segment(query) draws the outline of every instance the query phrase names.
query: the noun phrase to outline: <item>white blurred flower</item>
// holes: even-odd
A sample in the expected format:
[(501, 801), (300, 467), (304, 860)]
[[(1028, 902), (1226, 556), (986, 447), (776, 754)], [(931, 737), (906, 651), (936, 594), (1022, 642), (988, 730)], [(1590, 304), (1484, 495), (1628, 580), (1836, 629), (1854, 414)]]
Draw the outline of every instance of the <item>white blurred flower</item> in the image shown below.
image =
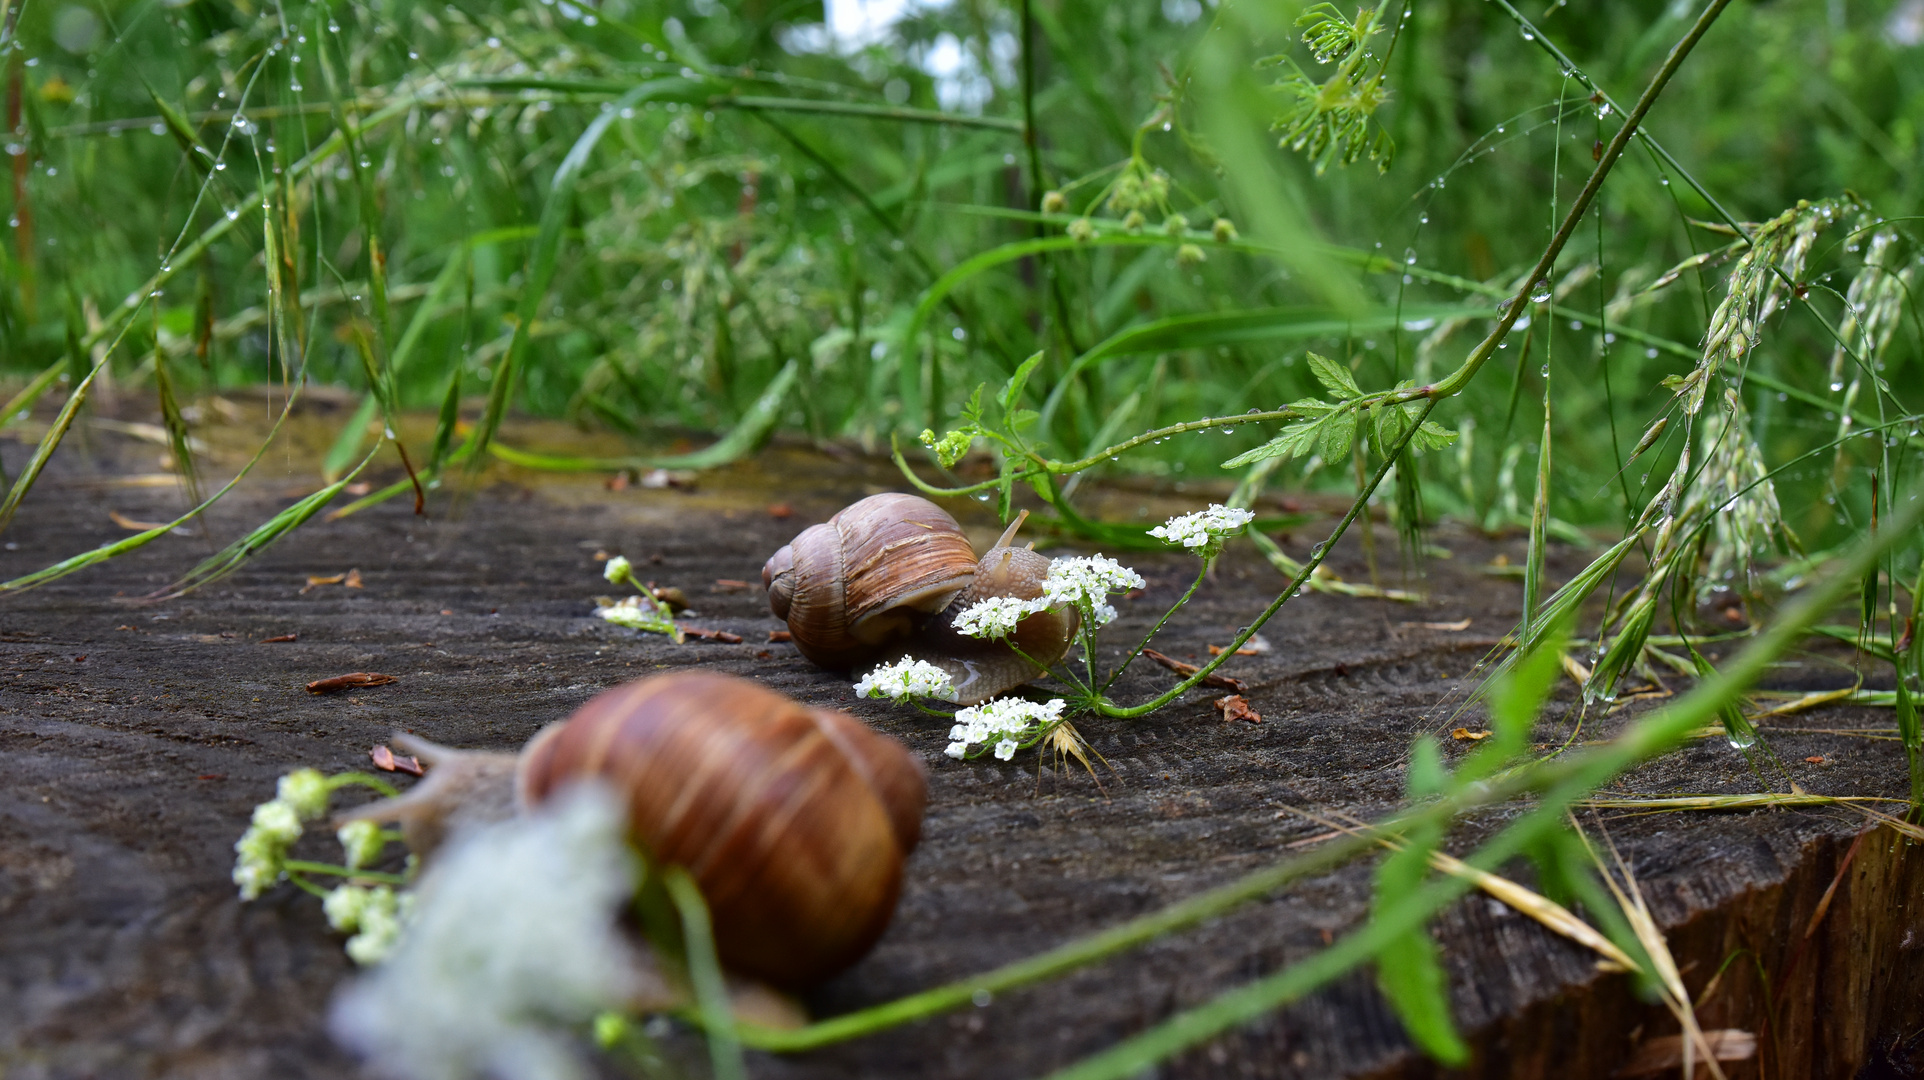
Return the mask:
[(301, 817), (293, 806), (278, 798), (256, 806), (249, 827), (233, 847), (238, 856), (232, 875), (233, 882), (239, 887), (242, 901), (253, 900), (281, 878), (287, 852), (302, 834)]
[(1256, 517), (1249, 510), (1227, 508), (1219, 504), (1212, 504), (1207, 510), (1170, 518), (1165, 525), (1150, 529), (1149, 534), (1170, 543), (1212, 554), (1228, 538), (1240, 532)]
[(318, 770), (311, 768), (301, 768), (280, 778), (277, 785), (277, 799), (290, 807), (302, 821), (314, 820), (326, 815), (331, 789), (327, 779)]
[(980, 638), (1001, 639), (1010, 635), (1022, 619), (1045, 609), (1049, 605), (1044, 601), (1027, 601), (1014, 597), (992, 597), (978, 602), (956, 616), (952, 624), (954, 629), (963, 635)]
[(664, 606), (652, 598), (637, 594), (629, 596), (615, 603), (597, 608), (596, 615), (613, 624), (636, 630), (668, 634), (679, 642), (681, 638), (681, 632)]
[(615, 556), (608, 559), (604, 568), (604, 578), (611, 583), (620, 584), (630, 579), (632, 575), (632, 563), (624, 556)]
[[(572, 1080), (589, 1075), (572, 1050), (572, 1032), (605, 1010), (618, 1009), (642, 987), (638, 960), (618, 930), (619, 917), (635, 885), (636, 861), (624, 841), (619, 800), (599, 786), (575, 788), (534, 814), (457, 835), (424, 876), (413, 911), (390, 959), (349, 984), (334, 1000), (329, 1026), (338, 1039), (363, 1054), (373, 1072), (403, 1080), (457, 1080), (478, 1076)], [(360, 914), (361, 935), (401, 921), (400, 906), (369, 924), (372, 900)]]
[(1110, 593), (1142, 588), (1147, 584), (1138, 573), (1114, 560), (1098, 554), (1094, 556), (1052, 559), (1048, 577), (1044, 583), (1044, 598), (1049, 606), (1073, 603), (1096, 628), (1105, 625), (1116, 617), (1115, 609), (1106, 602)]
[(1066, 702), (1062, 699), (1053, 699), (1046, 703), (1038, 703), (1016, 698), (1003, 698), (959, 710), (949, 736), (951, 741), (944, 753), (958, 759), (965, 757), (969, 745), (981, 746), (996, 742), (995, 755), (1002, 760), (1009, 760), (1016, 750), (1060, 721)]
[(858, 697), (888, 698), (900, 701), (912, 697), (944, 698), (953, 692), (952, 677), (942, 669), (930, 663), (909, 658), (894, 663), (877, 666), (853, 686)]

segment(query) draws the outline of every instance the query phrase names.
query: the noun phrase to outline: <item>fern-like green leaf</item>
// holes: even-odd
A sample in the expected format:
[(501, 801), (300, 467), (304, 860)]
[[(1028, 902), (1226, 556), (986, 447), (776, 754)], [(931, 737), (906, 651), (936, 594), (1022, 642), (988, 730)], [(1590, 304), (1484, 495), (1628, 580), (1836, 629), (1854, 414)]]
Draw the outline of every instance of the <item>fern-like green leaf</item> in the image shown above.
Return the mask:
[(1362, 392), (1348, 367), (1315, 353), (1308, 353), (1307, 357), (1313, 373), (1329, 392), (1333, 399), (1341, 401), (1351, 400), (1361, 396)]

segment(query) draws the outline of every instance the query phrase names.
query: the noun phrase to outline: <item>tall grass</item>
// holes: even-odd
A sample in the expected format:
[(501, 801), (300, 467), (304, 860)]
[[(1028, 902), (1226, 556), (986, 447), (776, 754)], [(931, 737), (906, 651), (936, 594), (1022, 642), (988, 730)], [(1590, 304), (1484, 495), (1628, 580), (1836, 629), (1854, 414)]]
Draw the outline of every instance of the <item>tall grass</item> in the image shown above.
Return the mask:
[[(142, 2), (111, 10), (2, 0), (13, 184), (0, 294), (0, 372), (18, 381), (0, 424), (37, 410), (53, 420), (31, 453), (12, 455), (1, 528), (103, 386), (150, 385), (189, 493), (228, 491), (193, 462), (188, 402), (259, 382), (339, 384), (363, 395), (305, 498), (185, 575), (179, 589), (211, 581), (323, 510), (351, 478), (373, 468), (388, 485), (337, 514), (447, 481), (493, 457), (542, 468), (708, 467), (747, 452), (776, 428), (890, 451), (919, 487), (1045, 503), (1044, 525), (1119, 546), (1142, 542), (1142, 523), (1091, 520), (1075, 496), (1081, 475), (1125, 470), (1236, 486), (1242, 506), (1285, 484), (1353, 495), (1336, 529), (1301, 558), (1255, 538), (1289, 582), (1237, 645), (1305, 588), (1385, 596), (1318, 576), (1329, 549), (1363, 515), (1389, 514), (1413, 556), (1440, 516), (1528, 536), (1519, 648), (1492, 671), (1490, 701), (1503, 738), (1453, 774), (1420, 745), (1370, 926), (1326, 952), (1130, 1040), (1069, 1074), (1119, 1077), (1372, 960), (1416, 1039), (1446, 1061), (1462, 1057), (1424, 922), (1467, 885), (1427, 876), (1455, 812), (1532, 791), (1540, 806), (1466, 860), (1481, 871), (1526, 851), (1594, 909), (1607, 900), (1563, 825), (1563, 806), (1717, 716), (1736, 747), (1757, 738), (1735, 695), (1851, 595), (1865, 676), (1888, 679), (1917, 800), (1924, 800), (1918, 475), (1924, 326), (1916, 301), (1924, 98), (1915, 6), (1556, 4), (1537, 14), (1498, 0), (1373, 8), (963, 0), (913, 11), (880, 45), (828, 49), (811, 5), (544, 1), (538, 4)], [(1672, 662), (1706, 685), (1596, 754), (1522, 763), (1530, 719), (1561, 656), (1560, 635), (1596, 596), (1604, 600), (1584, 692), (1595, 703)], [(1365, 850), (1363, 842), (1269, 871), (1227, 893), (998, 974), (997, 987), (1043, 977)], [(502, 439), (509, 410), (568, 417), (630, 438), (630, 456), (582, 460)], [(827, 1042), (948, 1007), (975, 991), (953, 986), (808, 1035)], [(366, 437), (372, 419), (434, 407), (439, 423), (430, 448)], [(1719, 673), (1694, 640), (1736, 624), (1771, 627)], [(1586, 569), (1553, 591), (1544, 568), (1550, 538), (1602, 546)], [(98, 563), (160, 535), (157, 529), (0, 585), (13, 592)], [(1783, 593), (1832, 562), (1847, 567), (1774, 620)], [(688, 429), (716, 434), (708, 448), (670, 458), (660, 447)], [(1164, 695), (1101, 711), (1134, 717), (1171, 701), (1221, 660)], [(1614, 583), (1635, 552), (1646, 569), (1625, 589)], [(810, 1044), (747, 1031), (757, 1046)]]

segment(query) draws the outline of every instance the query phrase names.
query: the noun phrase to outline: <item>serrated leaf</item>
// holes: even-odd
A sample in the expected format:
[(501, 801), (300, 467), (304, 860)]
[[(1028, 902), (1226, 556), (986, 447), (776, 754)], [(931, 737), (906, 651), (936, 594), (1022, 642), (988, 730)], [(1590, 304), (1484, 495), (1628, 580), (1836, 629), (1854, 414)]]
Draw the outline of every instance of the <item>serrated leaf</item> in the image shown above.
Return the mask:
[(1354, 411), (1344, 410), (1332, 414), (1318, 425), (1321, 429), (1319, 451), (1326, 461), (1340, 461), (1348, 455), (1356, 433), (1356, 417)]
[(1348, 367), (1315, 353), (1308, 353), (1307, 358), (1314, 374), (1336, 400), (1350, 400), (1361, 396), (1361, 391)]
[(978, 385), (969, 399), (963, 406), (960, 412), (960, 420), (964, 426), (981, 426), (982, 398), (987, 389), (987, 384), (983, 383)]
[(1453, 443), (1457, 437), (1457, 433), (1434, 422), (1425, 420), (1418, 428), (1410, 443), (1411, 447), (1419, 452), (1447, 447)]
[(1027, 380), (1043, 358), (1044, 354), (1039, 351), (1022, 363), (1004, 386), (1000, 398), (1005, 413), (1013, 411), (1020, 402)]
[(1394, 446), (1408, 426), (1409, 419), (1400, 408), (1378, 408), (1371, 411), (1375, 414), (1374, 430), (1377, 448), (1382, 453), (1387, 453), (1390, 447)]
[(1038, 419), (1040, 414), (1034, 410), (1022, 409), (1012, 411), (1006, 415), (1006, 427), (1011, 432), (1017, 432), (1033, 423)]
[(1311, 451), (1315, 445), (1323, 420), (1293, 421), (1268, 443), (1237, 456), (1223, 463), (1222, 468), (1233, 469), (1271, 458), (1301, 456)]

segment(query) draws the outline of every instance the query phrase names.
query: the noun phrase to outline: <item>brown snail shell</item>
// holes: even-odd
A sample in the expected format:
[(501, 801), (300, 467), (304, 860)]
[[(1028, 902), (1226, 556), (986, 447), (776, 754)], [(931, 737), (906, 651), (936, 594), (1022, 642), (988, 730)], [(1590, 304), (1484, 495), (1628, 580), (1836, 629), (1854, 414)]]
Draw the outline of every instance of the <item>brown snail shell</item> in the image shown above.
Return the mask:
[(404, 796), (360, 808), (345, 817), (404, 822), (410, 845), (431, 844), (461, 810), (475, 808), (467, 820), (503, 815), (499, 790), (512, 773), (513, 804), (526, 811), (576, 780), (596, 778), (611, 784), (628, 807), (630, 837), (658, 863), (683, 866), (695, 878), (710, 908), (719, 959), (731, 970), (789, 988), (817, 982), (852, 964), (872, 946), (893, 916), (906, 857), (917, 843), (926, 796), (925, 771), (905, 746), (838, 711), (809, 707), (746, 679), (712, 672), (686, 671), (656, 676), (606, 691), (536, 735), (515, 759), (503, 754), (451, 752), (413, 742), (436, 760), (424, 781)]
[(873, 661), (907, 638), (971, 582), (977, 563), (971, 547), (954, 518), (928, 500), (898, 492), (868, 497), (843, 509), (824, 523), (805, 530), (768, 560), (762, 573), (772, 612), (787, 622), (799, 652), (823, 667), (842, 668)]
[(907, 656), (937, 664), (952, 675), (956, 689), (951, 701), (975, 704), (1034, 679), (1066, 653), (1080, 622), (1074, 609), (1053, 609), (1024, 618), (1012, 638), (1032, 662), (1002, 643), (969, 638), (952, 630), (953, 618), (972, 604), (989, 597), (1039, 598), (1050, 560), (1030, 549), (1011, 546), (1026, 511), (978, 561), (957, 522), (941, 508), (915, 495), (889, 493), (868, 497), (841, 510), (825, 524), (809, 527), (769, 559), (762, 573), (772, 612), (786, 621), (799, 652), (822, 666), (835, 669), (866, 667)]

